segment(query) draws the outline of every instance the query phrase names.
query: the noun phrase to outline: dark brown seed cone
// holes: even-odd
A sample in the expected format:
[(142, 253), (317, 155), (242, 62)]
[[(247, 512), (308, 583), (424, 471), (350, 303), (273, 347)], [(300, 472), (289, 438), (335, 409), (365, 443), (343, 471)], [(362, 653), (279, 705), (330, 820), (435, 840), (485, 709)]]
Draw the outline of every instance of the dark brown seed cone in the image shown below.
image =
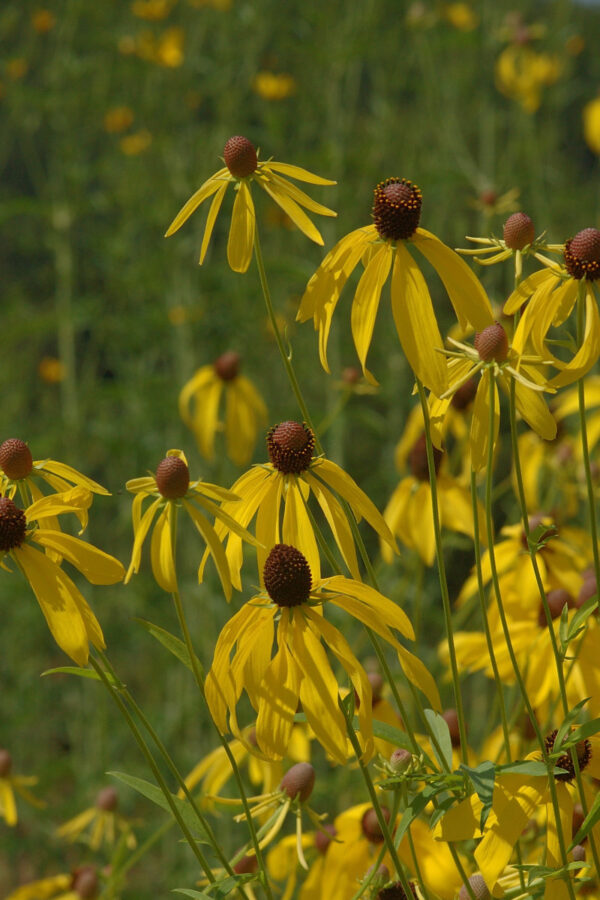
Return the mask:
[(220, 379), (227, 382), (236, 378), (239, 374), (241, 355), (234, 351), (226, 351), (213, 363), (215, 372)]
[(498, 323), (494, 323), (475, 335), (474, 345), (482, 361), (489, 362), (491, 361), (502, 362), (508, 357), (508, 338), (502, 325)]
[(443, 711), (442, 716), (448, 725), (452, 746), (456, 748), (460, 746), (460, 733), (458, 715), (456, 710), (452, 708), (449, 708)]
[[(555, 765), (567, 771), (563, 774), (556, 774), (554, 779), (558, 781), (571, 782), (575, 777), (575, 772), (570, 750), (558, 756)], [(591, 759), (592, 753), (590, 740), (584, 739), (577, 742), (575, 746), (579, 767), (582, 772), (585, 769)], [(556, 729), (545, 737), (545, 748), (548, 753), (552, 752), (554, 748), (554, 743), (557, 733)]]
[(190, 479), (188, 467), (184, 461), (176, 456), (170, 456), (163, 459), (159, 464), (156, 471), (156, 480), (158, 489), (162, 496), (168, 499), (175, 499), (183, 497), (186, 493), (188, 489)]
[(474, 400), (478, 386), (478, 380), (474, 377), (469, 379), (456, 390), (452, 397), (451, 403), (454, 408), (461, 411), (466, 409)]
[[(564, 589), (559, 588), (551, 590), (547, 593), (546, 597), (551, 616), (553, 620), (560, 616), (564, 607), (573, 608), (575, 604), (572, 596)], [(543, 604), (541, 602), (538, 615), (538, 625), (543, 628), (547, 626), (546, 616)]]
[(318, 852), (324, 855), (337, 833), (337, 831), (332, 824), (326, 824), (320, 830), (315, 833), (315, 846)]
[(28, 445), (20, 439), (13, 438), (5, 440), (0, 446), (0, 466), (8, 478), (15, 480), (21, 479), (26, 477), (31, 473), (33, 466), (32, 456)]
[(99, 791), (96, 797), (95, 805), (98, 809), (109, 812), (116, 810), (118, 803), (118, 795), (116, 789), (111, 786), (107, 786)]
[(505, 244), (511, 249), (516, 250), (521, 250), (526, 246), (532, 243), (535, 237), (535, 229), (532, 219), (523, 212), (518, 212), (513, 214), (506, 220), (503, 230), (503, 236)]
[(0, 550), (5, 552), (18, 547), (22, 544), (25, 538), (26, 530), (26, 517), (24, 512), (16, 506), (12, 500), (6, 497), (0, 498)]
[(223, 153), (225, 163), (231, 174), (238, 178), (243, 178), (252, 174), (257, 169), (257, 154), (254, 145), (246, 138), (242, 136), (233, 136), (226, 142)]
[[(400, 881), (380, 889), (377, 895), (377, 900), (409, 900)], [(413, 884), (409, 882), (409, 885), (411, 889), (411, 900), (418, 897)]]
[[(468, 881), (476, 900), (489, 900), (490, 896), (490, 893), (481, 874), (473, 874), (468, 880)], [(463, 884), (459, 892), (459, 900), (470, 900), (470, 895), (465, 885)]]
[(589, 280), (596, 280), (600, 275), (600, 231), (594, 228), (587, 228), (577, 233), (572, 239), (566, 241), (564, 252), (564, 259), (567, 270), (572, 277), (579, 280), (585, 278)]
[[(426, 438), (424, 433), (415, 443), (411, 449), (409, 456), (409, 462), (412, 475), (418, 480), (423, 481), (430, 481), (426, 445)], [(444, 452), (433, 446), (434, 465), (436, 474), (438, 474)]]
[(12, 767), (12, 756), (7, 750), (2, 748), (0, 751), (0, 778), (6, 778), (10, 774)]
[[(371, 843), (378, 844), (382, 843), (384, 839), (378, 819), (374, 808), (370, 807), (363, 815), (361, 822), (361, 826), (363, 834)], [(385, 806), (381, 806), (381, 811), (386, 823), (389, 823), (391, 814), (389, 809)]]
[(233, 871), (237, 874), (250, 874), (256, 872), (258, 867), (258, 862), (256, 856), (248, 856), (244, 855), (238, 862), (233, 865)]
[(274, 467), (284, 474), (298, 474), (304, 471), (309, 467), (312, 457), (315, 444), (315, 439), (313, 433), (306, 425), (293, 421), (286, 421), (270, 429), (267, 435), (267, 447), (270, 460)]
[(411, 182), (405, 179), (390, 178), (378, 184), (374, 191), (374, 201), (372, 213), (375, 227), (379, 235), (386, 240), (393, 240), (408, 239), (415, 231), (419, 225), (422, 202), (422, 195), (420, 189)]
[(263, 580), (268, 594), (277, 605), (284, 607), (292, 607), (304, 603), (308, 600), (312, 584), (312, 577), (306, 557), (296, 548), (285, 544), (278, 544), (273, 547), (268, 556), (263, 569)]
[(73, 872), (71, 889), (77, 893), (82, 900), (92, 900), (98, 896), (99, 883), (97, 873), (95, 866), (87, 865), (79, 868)]
[(311, 764), (306, 762), (300, 762), (291, 767), (284, 775), (280, 784), (280, 789), (286, 792), (288, 796), (292, 800), (297, 799), (301, 802), (305, 802), (310, 796), (313, 790), (315, 781), (315, 770)]

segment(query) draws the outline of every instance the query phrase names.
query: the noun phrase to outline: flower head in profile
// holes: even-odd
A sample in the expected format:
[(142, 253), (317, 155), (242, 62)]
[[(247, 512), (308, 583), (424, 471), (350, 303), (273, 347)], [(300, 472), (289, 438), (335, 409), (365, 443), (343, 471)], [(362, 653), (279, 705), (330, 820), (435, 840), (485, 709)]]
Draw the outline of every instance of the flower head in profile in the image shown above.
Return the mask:
[(373, 224), (357, 229), (344, 237), (327, 255), (309, 282), (302, 298), (297, 318), (302, 322), (312, 318), (319, 335), (319, 352), (323, 368), (328, 371), (327, 346), (333, 314), (346, 281), (362, 260), (365, 267), (358, 283), (352, 306), (351, 319), (352, 334), (359, 359), (366, 377), (375, 382), (365, 366), (383, 287), (391, 273), (391, 300), (393, 316), (401, 345), (414, 373), (425, 385), (438, 394), (447, 389), (446, 367), (437, 350), (443, 346), (428, 288), (424, 278), (411, 252), (412, 248), (418, 250), (434, 267), (445, 286), (461, 324), (481, 329), (493, 319), (490, 303), (479, 281), (462, 259), (430, 232), (419, 227), (422, 199), (420, 188), (406, 179), (390, 178), (378, 184), (374, 191)]
[[(207, 545), (207, 552), (212, 556), (226, 596), (230, 599), (232, 586), (228, 562), (222, 545), (207, 515), (217, 519), (240, 538), (256, 543), (254, 539), (218, 505), (221, 501), (233, 501), (240, 499), (234, 494), (216, 485), (198, 480), (191, 482), (186, 457), (181, 450), (174, 449), (168, 451), (167, 455), (158, 465), (155, 476), (150, 475), (130, 480), (126, 483), (127, 490), (135, 494), (132, 509), (134, 542), (130, 564), (125, 579), (126, 584), (139, 569), (143, 544), (152, 526), (151, 553), (152, 571), (157, 582), (162, 589), (171, 593), (177, 590), (174, 539), (177, 512), (180, 507), (184, 508)], [(151, 504), (143, 511), (144, 501), (152, 499)], [(203, 568), (202, 564), (197, 575), (201, 582)]]
[[(348, 474), (335, 463), (322, 457), (314, 457), (315, 439), (313, 432), (304, 424), (287, 420), (270, 429), (267, 435), (267, 445), (270, 462), (253, 467), (236, 481), (231, 490), (240, 499), (240, 503), (226, 504), (221, 509), (246, 529), (256, 515), (256, 529), (258, 564), (261, 575), (269, 548), (282, 541), (298, 548), (306, 557), (315, 578), (320, 578), (320, 559), (317, 541), (307, 506), (311, 495), (315, 498), (330, 528), (341, 555), (353, 578), (361, 579), (353, 535), (339, 497), (348, 503), (357, 521), (365, 519), (384, 541), (396, 549), (395, 541), (385, 521), (372, 502)], [(240, 573), (243, 559), (241, 539), (237, 533), (230, 533), (227, 539), (227, 553), (233, 585), (241, 590)], [(226, 521), (216, 523), (217, 534), (223, 539), (229, 530)], [(281, 524), (281, 509), (283, 505), (283, 520)]]
[(523, 257), (533, 256), (545, 265), (550, 262), (541, 252), (557, 252), (562, 250), (562, 245), (545, 243), (543, 234), (536, 238), (533, 220), (526, 214), (522, 212), (515, 212), (504, 222), (502, 239), (493, 237), (485, 238), (467, 236), (467, 240), (480, 246), (475, 249), (458, 249), (460, 254), (474, 257), (476, 262), (482, 265), (492, 265), (514, 257), (515, 279), (520, 280), (522, 275), (522, 269)]
[(107, 786), (98, 792), (94, 806), (88, 808), (56, 829), (56, 836), (71, 842), (79, 840), (83, 841), (89, 845), (90, 849), (96, 851), (105, 843), (110, 847), (114, 845), (118, 834), (124, 835), (125, 845), (130, 849), (134, 849), (136, 845), (136, 839), (130, 823), (117, 812), (119, 799), (115, 787)]
[(105, 645), (101, 628), (85, 599), (59, 563), (66, 561), (72, 565), (92, 584), (105, 585), (117, 583), (123, 579), (125, 569), (117, 559), (78, 538), (62, 532), (53, 526), (57, 516), (67, 513), (74, 513), (82, 524), (92, 499), (89, 491), (82, 487), (75, 487), (68, 491), (43, 497), (22, 511), (9, 497), (0, 498), (0, 549), (2, 569), (10, 571), (7, 561), (12, 560), (24, 574), (36, 596), (51, 632), (58, 645), (81, 667), (87, 664), (90, 641), (95, 647), (103, 649)]
[[(227, 453), (235, 464), (241, 466), (247, 464), (251, 457), (255, 446), (258, 429), (266, 424), (267, 414), (265, 403), (252, 383), (240, 373), (240, 355), (233, 351), (227, 351), (218, 357), (213, 364), (201, 367), (184, 386), (179, 397), (179, 410), (184, 423), (194, 432), (200, 453), (208, 460), (213, 460), (214, 456), (216, 432), (224, 429)], [(225, 399), (225, 409), (224, 424), (220, 421), (219, 408), (223, 394)]]
[(199, 264), (203, 263), (218, 213), (229, 185), (233, 183), (236, 194), (230, 228), (227, 252), (229, 265), (236, 272), (245, 272), (250, 265), (254, 244), (255, 223), (256, 217), (251, 191), (252, 184), (257, 184), (271, 197), (305, 235), (319, 245), (323, 244), (322, 237), (304, 210), (326, 216), (336, 216), (335, 212), (313, 200), (284, 176), (288, 176), (314, 185), (330, 185), (336, 182), (319, 177), (304, 169), (291, 164), (272, 161), (260, 162), (256, 148), (248, 139), (242, 136), (233, 136), (225, 143), (224, 154), (225, 166), (212, 175), (189, 199), (169, 226), (165, 236), (168, 237), (177, 231), (206, 199), (213, 197), (209, 211), (200, 252)]
[(17, 775), (12, 772), (13, 764), (12, 755), (5, 748), (0, 748), (0, 817), (4, 819), (8, 826), (15, 826), (18, 822), (15, 792), (19, 794), (22, 798), (35, 807), (41, 808), (45, 806), (44, 802), (37, 799), (28, 788), (37, 784), (38, 780), (37, 776), (29, 776)]
[(85, 865), (77, 868), (73, 872), (55, 875), (28, 883), (18, 888), (7, 896), (6, 900), (95, 900), (99, 895), (101, 884), (96, 867), (92, 865)]
[(287, 753), (299, 701), (318, 742), (336, 762), (345, 763), (348, 753), (346, 722), (340, 706), (341, 689), (330, 665), (324, 643), (350, 679), (355, 693), (363, 757), (368, 760), (374, 752), (372, 726), (372, 690), (370, 681), (342, 633), (327, 620), (324, 614), (328, 604), (339, 608), (366, 625), (393, 646), (408, 678), (424, 692), (432, 704), (439, 707), (439, 697), (434, 680), (423, 664), (399, 643), (391, 629), (410, 639), (414, 638), (413, 629), (405, 613), (390, 600), (366, 585), (339, 575), (325, 580), (314, 578), (306, 557), (295, 547), (278, 543), (270, 552), (265, 563), (263, 577), (265, 588), (242, 607), (224, 627), (217, 641), (211, 668), (206, 680), (206, 697), (213, 719), (223, 734), (230, 731), (240, 739), (242, 733), (237, 719), (237, 705), (244, 690), (257, 713), (256, 740), (259, 750), (269, 758), (281, 758)]
[[(596, 283), (600, 277), (600, 230), (589, 227), (579, 232), (564, 244), (564, 264), (548, 263), (546, 268), (532, 274), (517, 287), (508, 299), (503, 309), (504, 315), (512, 315), (527, 303), (512, 345), (521, 353), (529, 340), (540, 356), (552, 363), (560, 372), (549, 381), (549, 386), (553, 388), (563, 387), (579, 379), (591, 369), (600, 355), (600, 316), (598, 308)], [(585, 321), (582, 343), (568, 361), (556, 357), (548, 348), (550, 329), (562, 327), (571, 315), (578, 297), (585, 306)]]

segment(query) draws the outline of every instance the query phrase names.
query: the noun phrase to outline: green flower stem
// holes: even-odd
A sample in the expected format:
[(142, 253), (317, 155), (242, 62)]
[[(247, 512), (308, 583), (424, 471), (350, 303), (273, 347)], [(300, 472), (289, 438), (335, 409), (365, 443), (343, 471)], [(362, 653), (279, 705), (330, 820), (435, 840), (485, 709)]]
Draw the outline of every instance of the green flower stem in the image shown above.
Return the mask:
[[(359, 888), (350, 900), (359, 900), (371, 886), (377, 877), (377, 872), (387, 851), (386, 843), (383, 843), (379, 852), (367, 875), (363, 880)], [(395, 792), (390, 819), (394, 822), (398, 814), (399, 806), (399, 797)]]
[[(555, 781), (542, 733), (527, 692), (514, 650), (502, 600), (495, 558), (492, 504), (495, 402), (495, 381), (490, 372), (488, 404), (489, 408), (487, 461), (486, 480), (486, 522), (489, 558), (495, 597), (505, 640), (516, 680), (533, 727), (545, 762), (548, 767), (548, 781), (556, 823), (561, 858), (564, 866), (568, 865), (565, 840), (560, 824), (561, 820)], [(574, 900), (575, 896), (571, 877), (565, 879), (570, 900)]]
[(111, 683), (105, 671), (91, 655), (89, 659), (91, 665), (108, 691), (127, 723), (141, 751), (145, 757), (157, 783), (164, 795), (173, 816), (177, 822), (185, 838), (207, 878), (213, 884), (216, 879), (199, 845), (187, 827), (174, 801), (173, 797), (153, 756), (121, 696)]
[[(254, 821), (252, 816), (240, 771), (236, 761), (227, 741), (210, 717), (221, 744), (226, 754), (234, 776), (250, 834), (253, 847), (261, 874), (261, 882), (269, 900), (274, 900)], [(204, 680), (193, 645), (179, 592), (177, 588), (172, 592), (173, 600), (197, 685), (206, 705)], [(170, 521), (171, 543), (174, 570), (176, 562), (177, 507), (174, 503), (173, 512)]]
[[(362, 752), (352, 722), (352, 717), (343, 702), (339, 699), (339, 706), (345, 718), (349, 738), (351, 743), (376, 815), (383, 837), (386, 846), (407, 899), (412, 896), (412, 891), (394, 842), (390, 827), (384, 817), (376, 790), (367, 766), (362, 759)], [(390, 817), (390, 823), (394, 822)]]
[(492, 667), (500, 711), (505, 749), (508, 763), (512, 761), (509, 731), (502, 681), (500, 677), (488, 621), (481, 564), (481, 551), (479, 533), (479, 513), (478, 509), (476, 477), (475, 472), (471, 468), (471, 491), (474, 532), (474, 540), (475, 558), (480, 606), (487, 647)]
[[(585, 473), (589, 512), (590, 535), (592, 543), (595, 576), (597, 586), (600, 586), (600, 550), (598, 544), (598, 531), (596, 515), (596, 503), (590, 461), (585, 399), (585, 376), (577, 381), (578, 395), (579, 418), (582, 452)], [(577, 346), (581, 347), (584, 340), (585, 287), (585, 280), (580, 280), (577, 302)]]
[[(423, 879), (412, 835), (410, 826), (406, 831), (406, 835), (409, 845), (413, 865), (418, 882), (420, 890), (425, 900), (429, 900), (429, 895)], [(405, 783), (401, 785), (400, 792), (404, 809), (408, 808), (408, 793), (407, 786)]]
[(445, 568), (437, 492), (437, 479), (436, 475), (428, 405), (423, 385), (420, 380), (416, 379), (423, 414), (425, 431), (426, 445), (432, 501), (432, 508), (438, 570), (450, 659), (461, 745), (461, 755), (463, 763), (468, 765), (468, 749), (461, 691), (454, 641), (450, 600)]
[[(208, 821), (201, 811), (188, 788), (184, 779), (165, 746), (150, 722), (129, 691), (125, 687), (121, 692), (142, 723), (176, 779), (185, 796), (209, 837), (212, 847), (219, 860), (229, 875), (235, 875), (216, 838)], [(119, 682), (121, 682), (105, 653), (98, 651), (99, 656), (108, 672)]]
[(301, 391), (291, 360), (291, 354), (286, 351), (279, 329), (272, 303), (271, 296), (264, 264), (258, 230), (256, 226), (254, 236), (254, 248), (261, 286), (269, 318), (280, 354), (293, 391), (297, 401), (304, 421), (311, 429), (315, 435), (315, 442), (318, 452), (323, 452)]

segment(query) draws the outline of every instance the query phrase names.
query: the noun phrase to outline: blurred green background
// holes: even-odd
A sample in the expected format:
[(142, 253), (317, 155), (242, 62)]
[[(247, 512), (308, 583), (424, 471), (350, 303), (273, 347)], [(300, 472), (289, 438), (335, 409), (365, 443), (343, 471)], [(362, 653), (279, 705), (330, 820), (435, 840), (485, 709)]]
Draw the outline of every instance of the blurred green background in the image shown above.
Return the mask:
[[(386, 176), (409, 177), (424, 191), (422, 224), (452, 246), (466, 246), (465, 235), (500, 235), (506, 215), (521, 208), (557, 243), (599, 220), (598, 180), (600, 59), (597, 52), (600, 12), (568, 2), (511, 3), (499, 0), (471, 4), (369, 0), (360, 3), (245, 0), (60, 0), (44, 3), (9, 0), (0, 7), (0, 216), (3, 293), (0, 437), (26, 439), (35, 459), (50, 457), (69, 463), (107, 486), (114, 496), (95, 500), (88, 538), (128, 563), (131, 544), (130, 501), (124, 482), (152, 470), (170, 447), (182, 447), (193, 475), (229, 486), (240, 472), (219, 453), (213, 466), (202, 461), (176, 410), (179, 391), (195, 370), (231, 348), (243, 354), (243, 373), (254, 382), (268, 403), (270, 424), (299, 416), (268, 327), (255, 266), (244, 276), (229, 271), (225, 255), (231, 196), (225, 202), (203, 268), (196, 265), (206, 210), (199, 211), (172, 239), (162, 239), (167, 226), (188, 196), (217, 168), (226, 138), (242, 133), (261, 149), (261, 157), (294, 163), (338, 182), (309, 192), (340, 215), (317, 223), (328, 248), (347, 231), (370, 222), (372, 188)], [(43, 669), (67, 663), (51, 640), (33, 596), (16, 575), (2, 572), (3, 636), (0, 658), (0, 743), (12, 752), (16, 773), (39, 775), (38, 795), (49, 803), (42, 813), (20, 804), (20, 824), (11, 831), (0, 822), (0, 895), (28, 879), (66, 870), (93, 857), (82, 846), (64, 847), (53, 835), (54, 826), (91, 804), (107, 770), (116, 768), (149, 777), (127, 731), (98, 685), (66, 677), (38, 678)], [(152, 582), (146, 557), (144, 570), (127, 588), (83, 589), (105, 629), (111, 659), (185, 769), (215, 746), (187, 674), (132, 621), (138, 615), (177, 631), (170, 599)], [(330, 341), (331, 378), (321, 371), (313, 328), (294, 324), (299, 297), (325, 252), (293, 229), (265, 194), (254, 191), (259, 225), (275, 306), (293, 347), (294, 363), (315, 422), (326, 421), (340, 404), (342, 370), (357, 363), (350, 336), (349, 296), (342, 297)], [(397, 480), (392, 453), (412, 403), (411, 382), (386, 303), (382, 302), (369, 363), (382, 385), (376, 394), (353, 393), (324, 436), (327, 450), (383, 508)], [(211, 572), (204, 587), (194, 581), (202, 545), (185, 535), (183, 591), (201, 657), (208, 666), (218, 630), (229, 614)], [(124, 897), (155, 897), (198, 876), (190, 855), (171, 835), (134, 872)], [(416, 563), (408, 552), (383, 576), (385, 587), (410, 608)], [(435, 578), (428, 573), (425, 611), (431, 643), (421, 651), (429, 659), (442, 635)], [(494, 303), (502, 303), (511, 285), (510, 271), (479, 271)], [(459, 540), (451, 578), (459, 585), (472, 559)], [(442, 324), (452, 323), (447, 299), (434, 277), (431, 288)], [(123, 791), (123, 808), (139, 818), (152, 817), (148, 805)], [(342, 805), (350, 774), (339, 772)], [(243, 839), (223, 837), (229, 851)], [(266, 459), (261, 439), (254, 461)], [(317, 808), (329, 789), (317, 788)]]

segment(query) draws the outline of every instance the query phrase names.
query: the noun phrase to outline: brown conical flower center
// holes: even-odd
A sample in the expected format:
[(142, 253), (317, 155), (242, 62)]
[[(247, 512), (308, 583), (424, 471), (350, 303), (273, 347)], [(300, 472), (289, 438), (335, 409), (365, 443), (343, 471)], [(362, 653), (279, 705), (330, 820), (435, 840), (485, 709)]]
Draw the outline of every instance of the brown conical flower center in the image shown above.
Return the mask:
[(239, 136), (233, 136), (226, 142), (223, 153), (225, 163), (231, 174), (238, 178), (244, 178), (252, 174), (257, 169), (257, 155), (255, 147), (246, 137)]
[(572, 277), (576, 279), (596, 280), (600, 275), (600, 231), (594, 228), (587, 228), (578, 233), (571, 239), (566, 242), (564, 252), (564, 259), (567, 270)]
[(12, 500), (6, 497), (0, 498), (0, 550), (5, 552), (20, 546), (24, 542), (26, 531), (26, 517), (24, 512), (16, 506)]
[[(555, 780), (560, 781), (571, 782), (575, 777), (575, 771), (570, 749), (560, 755), (556, 760), (555, 765), (565, 770), (565, 774), (555, 774)], [(585, 769), (591, 759), (592, 753), (591, 745), (589, 739), (582, 739), (575, 744), (575, 749), (580, 770)], [(556, 729), (545, 737), (545, 747), (548, 754), (554, 751), (554, 743), (558, 732)]]
[[(365, 811), (362, 817), (361, 824), (363, 835), (372, 843), (377, 844), (382, 843), (384, 839), (382, 830), (374, 808), (371, 807)], [(381, 812), (386, 823), (389, 823), (391, 815), (390, 811), (386, 806), (381, 806)]]
[(10, 774), (12, 767), (12, 757), (10, 753), (6, 749), (0, 748), (0, 778), (6, 778)]
[(379, 235), (386, 240), (394, 240), (408, 239), (415, 231), (419, 224), (422, 202), (422, 195), (420, 189), (410, 181), (404, 179), (390, 178), (379, 183), (374, 191), (374, 201), (372, 213), (375, 227)]
[(315, 781), (315, 769), (310, 763), (304, 762), (300, 762), (288, 769), (281, 780), (280, 787), (288, 796), (292, 800), (297, 799), (301, 802), (305, 802), (310, 796), (313, 790)]
[(506, 220), (503, 230), (503, 238), (507, 247), (514, 250), (521, 250), (526, 246), (532, 243), (535, 237), (535, 229), (532, 219), (523, 212), (518, 212), (513, 214)]
[(474, 345), (482, 361), (489, 362), (493, 361), (502, 362), (507, 359), (508, 351), (508, 338), (502, 325), (498, 323), (494, 323), (475, 335)]
[[(409, 900), (403, 887), (401, 882), (396, 882), (381, 889), (377, 895), (377, 900)], [(417, 898), (417, 895), (413, 884), (409, 882), (412, 896), (410, 899)]]
[(267, 435), (267, 447), (270, 460), (274, 467), (284, 474), (298, 474), (304, 471), (309, 467), (312, 457), (315, 444), (315, 439), (313, 433), (306, 425), (293, 421), (286, 421), (270, 429)]
[(118, 805), (118, 794), (114, 787), (108, 786), (99, 791), (96, 797), (95, 805), (99, 809), (108, 812), (114, 811)]
[(75, 870), (73, 874), (71, 887), (74, 892), (77, 893), (82, 900), (92, 900), (97, 897), (99, 886), (98, 876), (95, 867), (88, 865)]
[(158, 466), (156, 472), (156, 481), (158, 489), (162, 496), (168, 499), (175, 499), (183, 497), (186, 493), (188, 489), (190, 479), (188, 466), (182, 459), (176, 456), (168, 456), (161, 461)]
[(265, 587), (272, 600), (281, 607), (292, 607), (304, 603), (308, 600), (312, 584), (312, 577), (309, 565), (304, 555), (295, 547), (283, 544), (277, 544), (271, 550), (264, 565), (263, 576)]
[[(563, 587), (547, 591), (546, 598), (551, 615), (553, 620), (560, 616), (564, 607), (567, 606), (570, 610), (575, 605), (573, 597)], [(543, 604), (541, 602), (538, 615), (538, 625), (543, 628), (547, 625), (547, 620)]]
[(324, 824), (321, 829), (316, 832), (314, 840), (317, 851), (323, 855), (325, 854), (334, 837), (336, 836), (337, 832), (336, 828), (331, 824)]
[[(423, 433), (412, 447), (409, 456), (409, 462), (412, 475), (417, 479), (421, 481), (430, 481), (427, 453), (426, 444), (426, 437)], [(438, 474), (444, 452), (433, 446), (434, 465), (436, 474)]]
[(234, 351), (225, 351), (214, 363), (214, 371), (221, 380), (226, 381), (230, 381), (236, 378), (239, 374), (240, 362), (240, 354)]
[(456, 390), (452, 396), (451, 404), (456, 409), (460, 411), (464, 410), (474, 401), (478, 386), (478, 381), (474, 376), (465, 382)]
[(15, 480), (21, 479), (26, 477), (31, 473), (33, 466), (33, 462), (31, 453), (26, 443), (19, 439), (13, 438), (5, 440), (0, 446), (0, 466), (8, 478)]
[[(482, 875), (478, 873), (471, 876), (468, 881), (476, 900), (489, 900), (491, 895)], [(470, 896), (467, 886), (463, 884), (459, 892), (459, 900), (469, 900)]]

